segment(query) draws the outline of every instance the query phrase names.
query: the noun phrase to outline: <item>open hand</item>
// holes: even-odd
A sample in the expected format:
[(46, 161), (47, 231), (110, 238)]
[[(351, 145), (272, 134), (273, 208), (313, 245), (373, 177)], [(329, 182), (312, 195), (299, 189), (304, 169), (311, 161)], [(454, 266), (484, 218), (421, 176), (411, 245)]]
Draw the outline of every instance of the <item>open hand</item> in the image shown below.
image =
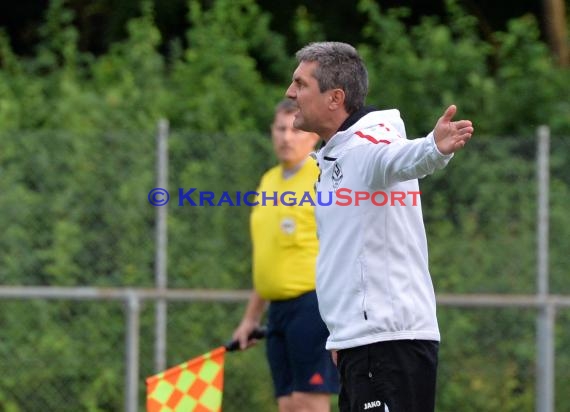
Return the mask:
[(451, 121), (457, 111), (457, 109), (455, 105), (450, 105), (439, 119), (434, 130), (434, 137), (438, 150), (445, 155), (453, 153), (464, 147), (471, 137), (474, 131), (471, 121), (467, 120)]

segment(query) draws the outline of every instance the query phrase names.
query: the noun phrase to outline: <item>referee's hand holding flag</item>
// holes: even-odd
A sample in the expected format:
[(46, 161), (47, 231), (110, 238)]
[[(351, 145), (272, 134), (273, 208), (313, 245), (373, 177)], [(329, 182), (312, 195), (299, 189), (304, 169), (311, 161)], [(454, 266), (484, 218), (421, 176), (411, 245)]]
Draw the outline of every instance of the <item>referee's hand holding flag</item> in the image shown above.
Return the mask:
[(243, 350), (255, 345), (259, 340), (265, 337), (266, 333), (266, 327), (253, 327), (249, 328), (245, 325), (241, 325), (235, 331), (233, 336), (233, 340), (227, 343), (225, 347), (227, 351)]

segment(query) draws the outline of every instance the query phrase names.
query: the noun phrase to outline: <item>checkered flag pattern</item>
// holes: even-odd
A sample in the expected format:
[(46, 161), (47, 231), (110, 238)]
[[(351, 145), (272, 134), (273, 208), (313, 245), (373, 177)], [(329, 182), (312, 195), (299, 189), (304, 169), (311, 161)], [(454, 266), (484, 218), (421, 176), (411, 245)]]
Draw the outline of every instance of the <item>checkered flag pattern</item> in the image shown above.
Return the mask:
[(220, 412), (222, 404), (223, 381), (224, 371), (224, 357), (226, 350), (223, 346), (198, 357), (190, 360), (151, 377), (147, 378), (147, 412)]

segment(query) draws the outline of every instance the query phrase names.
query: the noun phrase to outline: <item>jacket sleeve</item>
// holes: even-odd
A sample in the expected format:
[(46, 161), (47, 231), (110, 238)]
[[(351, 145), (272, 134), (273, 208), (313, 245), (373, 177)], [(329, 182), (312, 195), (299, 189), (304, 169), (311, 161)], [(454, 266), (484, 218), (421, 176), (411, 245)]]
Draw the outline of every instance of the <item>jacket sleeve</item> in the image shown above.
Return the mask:
[(354, 148), (359, 151), (356, 157), (365, 182), (371, 189), (384, 189), (398, 182), (421, 178), (445, 167), (454, 154), (444, 155), (439, 152), (434, 140), (433, 131), (426, 137), (408, 140), (394, 133), (384, 132), (376, 130), (373, 136), (369, 136), (368, 143)]

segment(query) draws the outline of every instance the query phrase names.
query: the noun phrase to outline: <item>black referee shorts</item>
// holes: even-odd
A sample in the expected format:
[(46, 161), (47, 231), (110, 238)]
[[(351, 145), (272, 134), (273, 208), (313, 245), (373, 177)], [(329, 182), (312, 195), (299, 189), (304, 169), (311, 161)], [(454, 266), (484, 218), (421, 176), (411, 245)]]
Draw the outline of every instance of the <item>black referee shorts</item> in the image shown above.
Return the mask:
[(268, 326), (266, 338), (266, 351), (275, 390), (275, 397), (287, 396), (294, 392), (317, 393), (339, 393), (339, 378), (337, 369), (332, 360), (330, 352), (325, 349), (326, 340), (329, 334), (327, 329), (319, 314), (317, 296), (314, 290), (292, 299), (280, 301), (272, 301), (268, 310)]
[(341, 384), (339, 399), (339, 412), (434, 412), (435, 404), (436, 372), (437, 368), (439, 343), (434, 341), (416, 340), (397, 340), (377, 343), (338, 351), (337, 362), (340, 374)]

